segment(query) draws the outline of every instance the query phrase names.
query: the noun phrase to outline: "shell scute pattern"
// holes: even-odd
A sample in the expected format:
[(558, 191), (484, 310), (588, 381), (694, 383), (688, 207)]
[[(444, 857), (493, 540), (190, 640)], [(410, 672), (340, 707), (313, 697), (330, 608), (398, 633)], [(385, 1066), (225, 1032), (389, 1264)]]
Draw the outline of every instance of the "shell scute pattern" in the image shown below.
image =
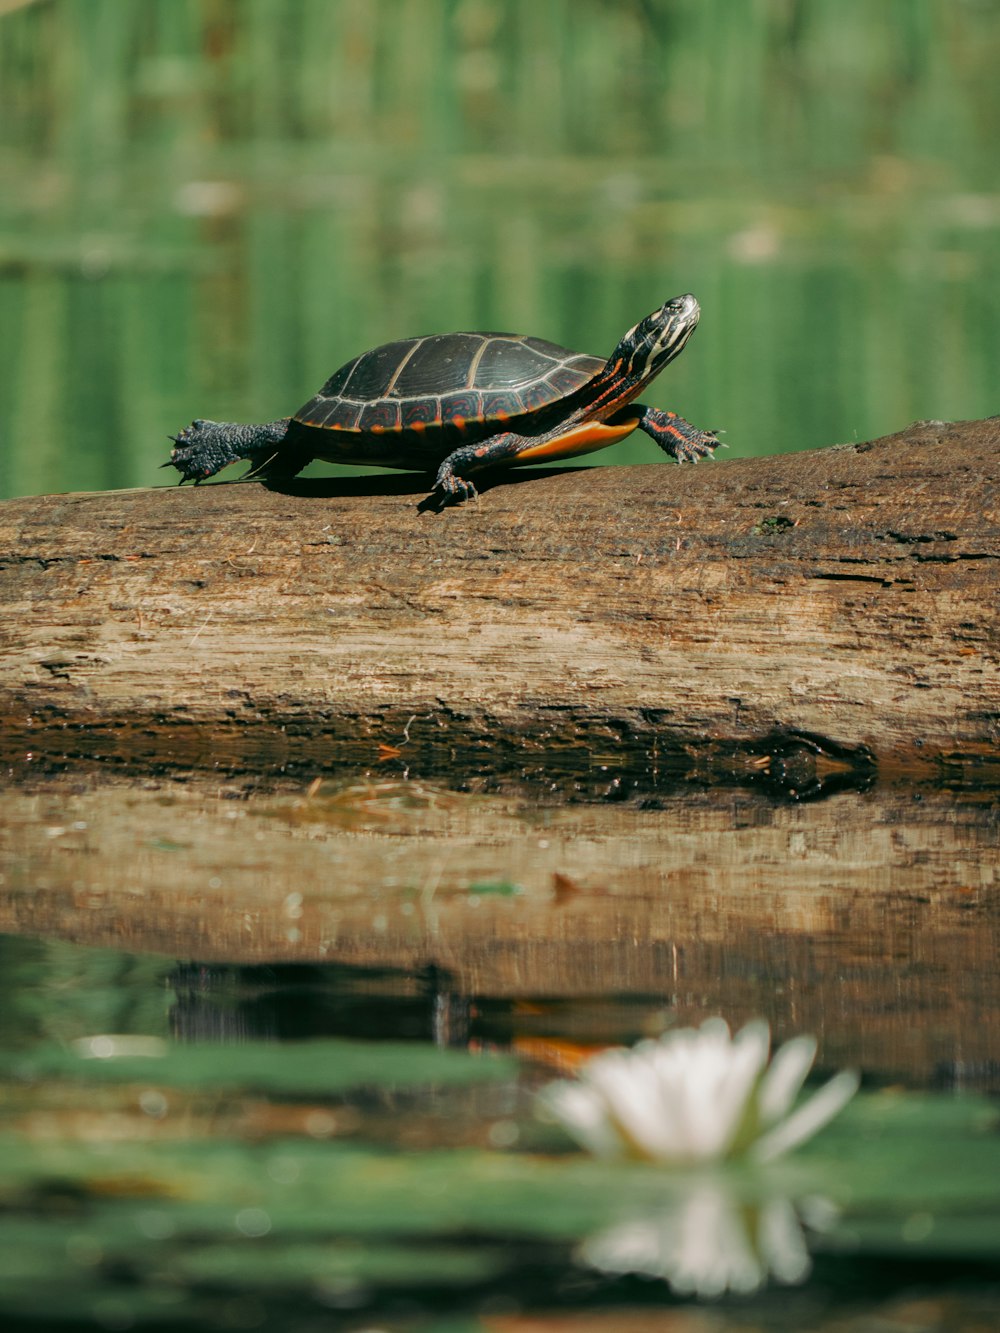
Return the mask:
[[(384, 395), (394, 376), (399, 371), (400, 360), (398, 345), (389, 344), (370, 350), (356, 359), (339, 393), (355, 401), (367, 402)], [(328, 394), (328, 386), (324, 386), (319, 395)]]
[(482, 396), (482, 412), (485, 419), (503, 421), (520, 414), (523, 410), (523, 396), (513, 392), (502, 392), (498, 393), (484, 392)]
[(508, 388), (517, 390), (555, 368), (557, 360), (539, 349), (528, 346), (527, 340), (500, 338), (492, 338), (484, 346), (475, 369), (475, 387), (485, 387), (498, 390)]
[(398, 402), (388, 398), (383, 398), (366, 405), (361, 411), (358, 421), (358, 428), (367, 431), (392, 431), (400, 429), (400, 406)]
[(434, 398), (425, 399), (410, 399), (401, 401), (400, 406), (401, 425), (403, 429), (417, 429), (440, 422), (440, 401)]
[(469, 366), (480, 347), (482, 339), (474, 335), (458, 334), (435, 336), (416, 341), (411, 353), (406, 356), (397, 372), (381, 390), (402, 398), (420, 398), (465, 386)]
[[(582, 376), (580, 368), (574, 368), (572, 364), (564, 364), (557, 367), (547, 375), (546, 380), (559, 395), (568, 394), (573, 392), (593, 376), (594, 371), (586, 371)], [(596, 360), (587, 357), (587, 361)], [(599, 368), (604, 363), (597, 363)]]
[(359, 429), (359, 421), (362, 409), (360, 404), (343, 398), (336, 398), (318, 403), (318, 408), (314, 419), (308, 423), (322, 426), (328, 429), (352, 431)]
[(444, 396), (441, 401), (441, 418), (444, 423), (459, 423), (473, 421), (481, 417), (483, 410), (482, 395), (472, 392), (467, 392)]
[(571, 351), (541, 339), (507, 334), (459, 333), (404, 340), (373, 349), (341, 367), (294, 417), (303, 424), (335, 431), (374, 432), (424, 431), (441, 425), (462, 428), (468, 423), (497, 423), (531, 413), (556, 403), (591, 380), (603, 367), (601, 359)]

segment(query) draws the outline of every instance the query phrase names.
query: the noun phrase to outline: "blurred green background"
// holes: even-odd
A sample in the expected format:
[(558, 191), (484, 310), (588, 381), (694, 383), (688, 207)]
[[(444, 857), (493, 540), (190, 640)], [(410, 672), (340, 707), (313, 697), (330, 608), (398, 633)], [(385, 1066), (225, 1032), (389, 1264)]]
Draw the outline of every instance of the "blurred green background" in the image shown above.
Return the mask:
[[(703, 304), (702, 325), (689, 348), (646, 397), (707, 427), (723, 427), (734, 454), (756, 454), (872, 437), (924, 417), (961, 418), (1000, 412), (995, 376), (1000, 344), (1000, 4), (995, 0), (400, 0), (0, 0), (0, 495), (164, 483), (165, 435), (196, 416), (264, 420), (295, 410), (340, 363), (372, 344), (417, 333), (483, 327), (531, 333), (606, 354), (628, 326), (668, 296), (691, 289)], [(659, 461), (654, 444), (636, 437), (594, 462)]]

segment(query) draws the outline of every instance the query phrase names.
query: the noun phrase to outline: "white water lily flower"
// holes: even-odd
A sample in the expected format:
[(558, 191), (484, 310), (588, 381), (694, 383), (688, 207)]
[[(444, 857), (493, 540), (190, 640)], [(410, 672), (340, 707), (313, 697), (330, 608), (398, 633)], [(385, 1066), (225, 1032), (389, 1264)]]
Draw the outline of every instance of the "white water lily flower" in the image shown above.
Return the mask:
[[(746, 1294), (760, 1290), (770, 1279), (789, 1286), (804, 1282), (812, 1268), (798, 1209), (787, 1197), (775, 1196), (753, 1206), (730, 1193), (720, 1179), (699, 1182), (666, 1206), (636, 1216), (585, 1240), (578, 1251), (578, 1259), (601, 1272), (616, 1274), (635, 1273), (666, 1280), (676, 1295), (715, 1300), (728, 1292)], [(832, 1221), (833, 1210), (827, 1205), (826, 1222)]]
[(541, 1090), (541, 1102), (584, 1148), (602, 1158), (630, 1156), (659, 1162), (685, 1164), (741, 1155), (760, 1161), (771, 1160), (808, 1139), (839, 1112), (856, 1091), (860, 1080), (855, 1072), (841, 1072), (795, 1111), (791, 1108), (816, 1055), (816, 1039), (802, 1035), (781, 1046), (769, 1064), (770, 1034), (765, 1021), (750, 1022), (733, 1038), (726, 1023), (716, 1017), (696, 1029), (680, 1029), (630, 1049), (608, 1049), (585, 1063), (577, 1080), (556, 1082)]

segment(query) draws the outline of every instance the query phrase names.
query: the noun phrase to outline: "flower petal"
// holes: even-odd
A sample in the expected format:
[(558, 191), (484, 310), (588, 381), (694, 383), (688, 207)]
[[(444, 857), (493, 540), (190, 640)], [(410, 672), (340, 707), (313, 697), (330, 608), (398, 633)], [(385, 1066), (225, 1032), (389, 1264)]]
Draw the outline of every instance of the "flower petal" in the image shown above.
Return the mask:
[(842, 1109), (858, 1090), (860, 1078), (856, 1071), (843, 1071), (832, 1078), (807, 1101), (782, 1122), (755, 1142), (750, 1149), (750, 1155), (759, 1162), (770, 1161), (810, 1138)]
[(714, 1093), (714, 1105), (706, 1108), (703, 1117), (703, 1126), (714, 1133), (714, 1144), (709, 1155), (721, 1156), (746, 1146), (746, 1140), (755, 1136), (757, 1127), (754, 1094), (767, 1062), (770, 1042), (768, 1025), (759, 1019), (747, 1024), (736, 1036), (729, 1051), (718, 1087)]
[(561, 1079), (548, 1085), (539, 1092), (540, 1101), (579, 1144), (599, 1158), (611, 1158), (624, 1155), (625, 1146), (610, 1118), (604, 1100), (592, 1089), (583, 1084)]
[(584, 1068), (583, 1079), (597, 1090), (608, 1108), (609, 1116), (620, 1136), (636, 1155), (656, 1160), (671, 1160), (684, 1156), (684, 1144), (674, 1105), (664, 1092), (648, 1043), (642, 1043), (632, 1051), (609, 1051), (595, 1058)]
[(758, 1108), (762, 1125), (766, 1129), (789, 1113), (815, 1058), (818, 1043), (813, 1036), (799, 1036), (783, 1044), (776, 1052), (761, 1082), (758, 1094)]

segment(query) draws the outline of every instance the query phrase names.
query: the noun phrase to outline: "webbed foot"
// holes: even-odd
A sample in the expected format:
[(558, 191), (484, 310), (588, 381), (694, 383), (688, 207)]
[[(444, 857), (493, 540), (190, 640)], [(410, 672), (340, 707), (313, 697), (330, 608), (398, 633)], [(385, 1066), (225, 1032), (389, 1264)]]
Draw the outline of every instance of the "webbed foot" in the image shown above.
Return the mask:
[(722, 445), (718, 431), (703, 431), (675, 413), (642, 406), (637, 426), (658, 444), (661, 449), (680, 462), (697, 462), (703, 458), (711, 457), (715, 449)]

